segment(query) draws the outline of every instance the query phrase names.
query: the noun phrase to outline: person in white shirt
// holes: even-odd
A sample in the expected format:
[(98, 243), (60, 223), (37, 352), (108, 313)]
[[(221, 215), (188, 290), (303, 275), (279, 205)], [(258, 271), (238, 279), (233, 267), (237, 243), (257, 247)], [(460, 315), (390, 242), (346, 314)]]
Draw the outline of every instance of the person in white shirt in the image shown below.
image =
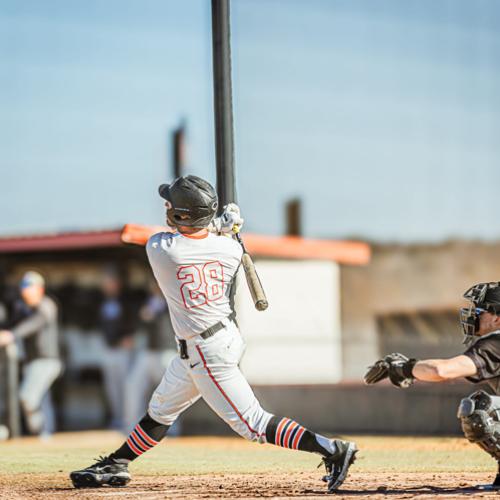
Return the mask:
[(151, 399), (147, 413), (136, 426), (124, 444), (117, 450), (88, 468), (70, 473), (70, 477), (75, 487), (123, 486), (131, 480), (127, 464), (158, 444), (180, 414), (201, 397), (236, 432), (246, 439), (321, 454), (326, 470), (325, 480), (330, 492), (336, 490), (344, 480), (357, 452), (356, 443), (334, 439), (329, 439), (307, 429), (291, 419), (275, 416), (262, 408), (238, 366), (244, 350), (245, 344), (239, 332), (231, 306), (231, 289), (242, 258), (242, 247), (231, 237), (235, 226), (241, 227), (243, 220), (235, 203), (226, 206), (221, 216), (213, 220), (218, 207), (217, 194), (209, 183), (198, 177), (190, 175), (175, 179), (171, 185), (160, 185), (159, 194), (166, 200), (167, 224), (176, 231), (157, 233), (149, 239), (146, 249), (153, 272), (168, 304), (174, 330), (179, 347), (179, 354), (172, 360)]

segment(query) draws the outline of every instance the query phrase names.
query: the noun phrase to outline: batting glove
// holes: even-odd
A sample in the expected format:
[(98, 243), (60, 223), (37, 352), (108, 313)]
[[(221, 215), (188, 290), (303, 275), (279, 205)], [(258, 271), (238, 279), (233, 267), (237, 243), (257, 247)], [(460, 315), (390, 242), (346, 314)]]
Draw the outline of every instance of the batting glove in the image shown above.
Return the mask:
[(230, 203), (223, 208), (223, 213), (212, 221), (208, 228), (210, 232), (222, 234), (228, 234), (234, 232), (235, 226), (239, 230), (243, 224), (244, 220), (241, 216), (239, 206), (233, 203)]

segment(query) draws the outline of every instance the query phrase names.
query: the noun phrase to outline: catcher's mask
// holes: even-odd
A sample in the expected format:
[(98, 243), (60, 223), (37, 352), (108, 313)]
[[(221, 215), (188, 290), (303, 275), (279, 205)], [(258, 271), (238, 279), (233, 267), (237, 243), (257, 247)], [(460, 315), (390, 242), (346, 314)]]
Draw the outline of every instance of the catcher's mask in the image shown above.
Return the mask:
[(464, 343), (469, 343), (473, 341), (474, 337), (478, 335), (480, 315), (485, 312), (489, 312), (495, 314), (500, 315), (500, 282), (491, 282), (487, 283), (480, 283), (473, 286), (464, 293), (463, 297), (470, 301), (470, 307), (461, 308), (460, 313), (460, 321), (464, 338)]
[(168, 202), (167, 215), (167, 221), (170, 226), (184, 226), (198, 228), (203, 228), (209, 225), (217, 210), (218, 204), (217, 194), (211, 184), (197, 176), (189, 175), (188, 176), (176, 178), (171, 184), (162, 184), (159, 188), (159, 195)]

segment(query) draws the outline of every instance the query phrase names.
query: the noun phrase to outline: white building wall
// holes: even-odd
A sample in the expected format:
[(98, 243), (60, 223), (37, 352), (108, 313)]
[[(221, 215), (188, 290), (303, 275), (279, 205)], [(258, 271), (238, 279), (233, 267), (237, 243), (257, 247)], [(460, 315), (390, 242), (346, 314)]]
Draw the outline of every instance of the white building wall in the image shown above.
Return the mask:
[(240, 273), (236, 301), (239, 325), (247, 343), (247, 349), (241, 367), (251, 384), (310, 384), (338, 382), (342, 377), (342, 367), (340, 323), (339, 266), (334, 262), (311, 261), (293, 261), (259, 260), (257, 264), (258, 271), (269, 301), (269, 308), (263, 312), (256, 311), (245, 281), (244, 272)]

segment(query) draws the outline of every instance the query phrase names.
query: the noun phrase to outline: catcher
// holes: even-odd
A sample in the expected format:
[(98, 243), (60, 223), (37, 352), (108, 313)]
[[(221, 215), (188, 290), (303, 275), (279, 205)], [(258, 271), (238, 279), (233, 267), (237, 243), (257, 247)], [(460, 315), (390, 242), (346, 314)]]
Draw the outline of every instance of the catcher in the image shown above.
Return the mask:
[(402, 388), (410, 387), (415, 380), (430, 382), (442, 382), (463, 377), (473, 383), (487, 382), (495, 395), (491, 395), (482, 390), (477, 391), (462, 400), (458, 409), (458, 415), (466, 438), (471, 442), (476, 443), (499, 463), (499, 468), (491, 489), (500, 489), (500, 282), (478, 283), (468, 289), (463, 296), (470, 302), (470, 306), (460, 309), (460, 321), (467, 348), (463, 354), (447, 359), (433, 359), (419, 360), (407, 357), (399, 353), (389, 354), (369, 368), (364, 377), (365, 384), (372, 385), (388, 377), (393, 385)]

